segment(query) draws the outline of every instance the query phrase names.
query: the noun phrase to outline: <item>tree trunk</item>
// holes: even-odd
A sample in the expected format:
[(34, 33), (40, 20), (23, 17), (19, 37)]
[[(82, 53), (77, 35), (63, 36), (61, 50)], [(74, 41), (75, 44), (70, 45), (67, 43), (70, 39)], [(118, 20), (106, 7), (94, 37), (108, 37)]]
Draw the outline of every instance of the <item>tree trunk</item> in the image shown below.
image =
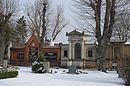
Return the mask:
[(0, 34), (0, 66), (2, 64), (4, 56), (5, 46), (3, 39), (4, 39)]
[(42, 19), (42, 28), (41, 41), (40, 39), (42, 45), (43, 42), (44, 44), (44, 38), (46, 34), (46, 16), (47, 6), (46, 8), (47, 4), (45, 2), (44, 7), (42, 13), (43, 18)]
[(100, 70), (104, 72), (106, 72), (106, 55), (107, 47), (103, 44), (99, 45), (98, 44), (97, 52), (98, 56), (97, 61), (97, 66), (98, 70)]

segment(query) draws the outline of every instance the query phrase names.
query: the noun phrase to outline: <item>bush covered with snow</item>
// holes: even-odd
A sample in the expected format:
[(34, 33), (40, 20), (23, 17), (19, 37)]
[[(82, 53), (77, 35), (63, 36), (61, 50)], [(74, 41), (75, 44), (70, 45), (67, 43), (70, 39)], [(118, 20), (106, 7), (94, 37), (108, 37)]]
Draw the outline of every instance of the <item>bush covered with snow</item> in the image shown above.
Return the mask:
[(37, 73), (45, 73), (46, 71), (43, 65), (43, 62), (39, 62), (35, 61), (32, 65), (32, 72)]
[(37, 60), (32, 63), (32, 72), (37, 73), (45, 73), (46, 71), (44, 67), (43, 62), (45, 61), (43, 56), (44, 55), (40, 54)]
[(5, 68), (0, 66), (0, 79), (11, 78), (18, 76), (18, 70), (17, 72), (18, 69), (17, 68), (12, 66)]
[(18, 71), (1, 71), (0, 74), (0, 79), (11, 78), (16, 77), (18, 75)]

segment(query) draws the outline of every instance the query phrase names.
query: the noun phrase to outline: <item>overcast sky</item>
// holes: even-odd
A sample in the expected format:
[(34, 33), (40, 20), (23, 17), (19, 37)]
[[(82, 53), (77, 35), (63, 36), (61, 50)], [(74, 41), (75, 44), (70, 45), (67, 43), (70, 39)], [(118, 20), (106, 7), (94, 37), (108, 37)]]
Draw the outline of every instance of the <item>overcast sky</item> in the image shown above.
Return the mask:
[(69, 24), (67, 28), (64, 28), (57, 38), (56, 41), (63, 42), (64, 43), (68, 43), (68, 38), (66, 36), (66, 32), (69, 32), (73, 30), (74, 29), (76, 29), (71, 26), (74, 24), (74, 20), (72, 18), (73, 12), (72, 11), (73, 5), (73, 1), (71, 0), (53, 0), (55, 4), (61, 4), (64, 8), (64, 10), (65, 16), (69, 22)]
[[(72, 18), (73, 12), (72, 11), (73, 5), (73, 1), (71, 0), (52, 0), (53, 4), (56, 5), (58, 4), (59, 5), (63, 6), (64, 10), (65, 17), (66, 17), (70, 24), (69, 24), (67, 28), (64, 28), (56, 39), (56, 42), (68, 43), (68, 38), (65, 36), (67, 31), (68, 32), (69, 32), (73, 30), (74, 29), (76, 29), (72, 27), (73, 23), (74, 22)], [(31, 5), (29, 4), (33, 3), (34, 0), (19, 0), (21, 1), (21, 5), (23, 5), (23, 9), (24, 11), (24, 7), (27, 5)]]

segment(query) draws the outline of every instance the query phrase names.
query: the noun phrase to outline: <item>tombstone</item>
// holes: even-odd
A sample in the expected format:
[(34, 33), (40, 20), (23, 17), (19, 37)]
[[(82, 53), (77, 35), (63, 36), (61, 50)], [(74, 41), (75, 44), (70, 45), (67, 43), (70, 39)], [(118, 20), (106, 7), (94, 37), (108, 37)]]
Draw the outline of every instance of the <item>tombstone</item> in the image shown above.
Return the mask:
[(50, 65), (50, 63), (48, 62), (43, 62), (43, 65), (47, 73), (49, 73)]
[(73, 74), (78, 74), (78, 69), (74, 66), (72, 65), (68, 67), (68, 73)]
[(7, 66), (8, 60), (3, 60), (3, 68), (7, 68)]
[(117, 63), (114, 63), (113, 61), (112, 65), (113, 69), (117, 70)]

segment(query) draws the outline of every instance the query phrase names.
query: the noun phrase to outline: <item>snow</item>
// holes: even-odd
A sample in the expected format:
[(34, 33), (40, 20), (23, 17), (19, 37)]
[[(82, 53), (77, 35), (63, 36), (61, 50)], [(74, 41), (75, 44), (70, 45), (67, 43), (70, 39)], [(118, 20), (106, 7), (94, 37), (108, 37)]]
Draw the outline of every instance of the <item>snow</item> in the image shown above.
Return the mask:
[(126, 42), (125, 44), (130, 44), (130, 42)]
[[(65, 69), (51, 69), (53, 72), (52, 74), (48, 73), (42, 74), (35, 74), (31, 72), (31, 68), (29, 67), (20, 67), (19, 74), (19, 76), (15, 78), (5, 79), (0, 80), (0, 86), (124, 86), (124, 81), (120, 78), (118, 78), (118, 76), (116, 72), (114, 71), (108, 71), (108, 73), (104, 73), (96, 70), (81, 70), (86, 72), (89, 74), (69, 74), (65, 73), (69, 70)], [(57, 70), (57, 73), (54, 73), (56, 72)]]

